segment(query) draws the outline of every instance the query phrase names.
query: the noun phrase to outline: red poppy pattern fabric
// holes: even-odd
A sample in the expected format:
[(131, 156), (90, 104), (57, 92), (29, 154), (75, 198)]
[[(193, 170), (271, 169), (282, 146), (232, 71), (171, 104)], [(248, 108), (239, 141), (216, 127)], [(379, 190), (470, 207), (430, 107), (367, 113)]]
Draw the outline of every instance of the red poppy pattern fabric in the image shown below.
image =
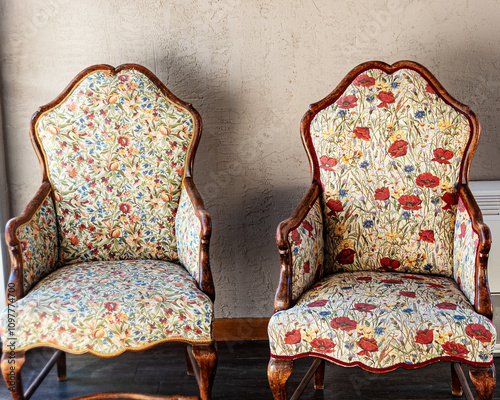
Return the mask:
[(186, 154), (193, 134), (193, 118), (190, 113), (164, 96), (159, 89), (148, 77), (136, 70), (130, 69), (114, 74), (107, 71), (94, 71), (84, 78), (60, 104), (42, 115), (36, 125), (36, 132), (46, 156), (49, 178), (54, 188), (60, 236), (60, 259), (65, 264), (84, 261), (130, 259), (162, 259), (174, 261), (178, 259), (175, 233), (173, 227), (179, 201)]
[(454, 264), (453, 274), (454, 278), (463, 292), (472, 304), (475, 304), (476, 272), (476, 258), (479, 241), (478, 234), (473, 230), (470, 216), (461, 198), (459, 196), (457, 215), (455, 225), (455, 233), (454, 252), (453, 256)]
[(273, 357), (294, 359), (307, 356), (318, 356), (349, 366), (357, 365), (370, 370), (390, 370), (400, 366), (411, 367), (438, 359), (456, 360), (477, 365), (489, 365), (492, 361), (492, 354), (496, 338), (495, 328), (491, 321), (476, 312), (452, 278), (392, 272), (356, 271), (330, 275), (311, 287), (298, 301), (294, 307), (274, 314), (268, 325), (271, 353)]
[(400, 271), (449, 276), (453, 276), (453, 250), (458, 178), (463, 155), (470, 136), (470, 128), (467, 118), (440, 98), (426, 80), (416, 71), (404, 69), (389, 74), (377, 69), (371, 69), (360, 74), (334, 103), (318, 112), (310, 124), (310, 133), (317, 156), (323, 190), (325, 242), (325, 273), (362, 270), (385, 271)]
[(175, 222), (177, 242), (177, 246), (180, 262), (190, 273), (195, 280), (199, 283), (200, 271), (200, 259), (199, 261), (200, 249), (201, 221), (196, 215), (193, 205), (185, 188), (183, 187)]
[(25, 294), (40, 280), (55, 270), (57, 266), (58, 254), (58, 246), (56, 217), (53, 202), (49, 193), (30, 221), (18, 227), (16, 234), (22, 250), (23, 258), (24, 288)]
[(68, 265), (55, 271), (36, 285), (26, 296), (15, 303), (16, 319), (13, 335), (7, 330), (8, 310), (4, 310), (0, 316), (0, 336), (4, 338), (4, 351), (15, 337), (16, 351), (41, 346), (55, 347), (74, 354), (87, 353), (104, 356), (114, 356), (129, 350), (139, 350), (164, 341), (185, 341), (191, 343), (208, 343), (212, 341), (213, 303), (197, 286), (196, 282), (183, 267), (170, 262), (159, 260), (133, 260), (81, 263)]
[(296, 229), (289, 231), (288, 238), (290, 244), (292, 259), (292, 300), (298, 299), (303, 292), (309, 288), (312, 283), (316, 281), (322, 276), (323, 270), (323, 254), (324, 250), (323, 227), (323, 220), (320, 202), (320, 198), (318, 198), (313, 205), (304, 219)]

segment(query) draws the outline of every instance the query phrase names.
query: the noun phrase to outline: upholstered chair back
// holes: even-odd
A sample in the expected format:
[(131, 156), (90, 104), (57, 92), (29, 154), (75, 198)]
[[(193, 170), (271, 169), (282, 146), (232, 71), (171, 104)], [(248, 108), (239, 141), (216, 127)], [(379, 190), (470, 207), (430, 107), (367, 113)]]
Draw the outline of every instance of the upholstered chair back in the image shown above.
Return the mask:
[(174, 261), (178, 258), (174, 222), (179, 202), (186, 158), (197, 120), (185, 105), (168, 92), (154, 76), (147, 71), (130, 67), (124, 69), (94, 70), (78, 78), (56, 103), (49, 108), (40, 110), (32, 123), (32, 136), (36, 143), (49, 180), (53, 187), (55, 209), (57, 218), (60, 248), (59, 259), (64, 264), (87, 261), (130, 259), (165, 259)]
[(471, 133), (471, 125), (467, 115), (449, 104), (445, 98), (440, 97), (428, 78), (411, 69), (400, 69), (391, 74), (375, 68), (360, 72), (345, 83), (326, 105), (316, 110), (307, 128), (313, 150), (312, 155), (322, 188), (322, 201), (325, 235), (325, 273), (362, 270), (379, 271), (400, 271), (451, 276), (453, 269), (453, 247), (455, 218), (458, 199), (457, 190)]

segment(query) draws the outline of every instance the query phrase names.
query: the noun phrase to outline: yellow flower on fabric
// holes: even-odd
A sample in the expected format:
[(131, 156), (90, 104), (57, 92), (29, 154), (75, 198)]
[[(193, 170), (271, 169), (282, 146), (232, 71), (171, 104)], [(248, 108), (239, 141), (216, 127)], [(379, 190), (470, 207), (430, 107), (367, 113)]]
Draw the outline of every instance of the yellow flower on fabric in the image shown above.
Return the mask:
[(438, 127), (441, 132), (445, 131), (453, 127), (454, 125), (447, 120), (445, 119), (443, 119), (438, 122)]
[(342, 235), (346, 230), (346, 225), (343, 223), (337, 223), (334, 228), (334, 235), (337, 236), (337, 237)]
[(338, 247), (340, 251), (347, 249), (354, 249), (354, 240), (350, 239), (346, 239), (342, 241), (341, 241)]
[(405, 131), (401, 130), (398, 130), (393, 133), (392, 134), (389, 139), (392, 142), (394, 142), (398, 140), (406, 140), (407, 136), (407, 134)]
[(384, 91), (391, 91), (391, 85), (387, 82), (383, 80), (378, 80), (375, 82), (375, 86), (377, 90)]
[(444, 191), (446, 191), (452, 187), (453, 186), (451, 182), (445, 178), (441, 178), (439, 182), (439, 188)]

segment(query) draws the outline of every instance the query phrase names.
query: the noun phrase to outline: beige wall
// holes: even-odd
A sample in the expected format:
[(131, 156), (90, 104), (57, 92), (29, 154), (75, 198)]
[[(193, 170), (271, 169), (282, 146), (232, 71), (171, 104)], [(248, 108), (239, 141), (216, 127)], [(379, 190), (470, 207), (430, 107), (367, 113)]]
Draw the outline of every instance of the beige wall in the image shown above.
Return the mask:
[(195, 180), (213, 218), (212, 263), (217, 293), (217, 317), (257, 317), (270, 315), (278, 276), (278, 257), (273, 234), (279, 221), (289, 216), (308, 186), (309, 169), (299, 136), (299, 121), (309, 105), (327, 95), (351, 68), (364, 61), (378, 59), (391, 63), (401, 59), (412, 59), (427, 66), (452, 95), (475, 110), (483, 123), (483, 135), (472, 169), (472, 179), (500, 179), (498, 130), (500, 126), (500, 3), (496, 1), (449, 0), (403, 1), (252, 0), (202, 1), (132, 1), (6, 0), (0, 4), (0, 40), (3, 124), (12, 215), (20, 213), (40, 183), (38, 163), (28, 138), (28, 121), (37, 107), (52, 100), (79, 71), (92, 64), (107, 63), (115, 66), (127, 62), (139, 63), (149, 68), (179, 97), (192, 103), (204, 119), (204, 131), (195, 166)]

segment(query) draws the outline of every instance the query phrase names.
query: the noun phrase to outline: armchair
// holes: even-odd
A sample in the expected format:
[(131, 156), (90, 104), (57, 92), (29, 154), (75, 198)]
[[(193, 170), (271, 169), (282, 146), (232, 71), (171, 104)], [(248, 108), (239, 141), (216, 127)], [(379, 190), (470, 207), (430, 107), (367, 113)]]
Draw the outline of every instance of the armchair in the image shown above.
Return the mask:
[(384, 373), (400, 368), (415, 369), (437, 362), (452, 362), (452, 394), (473, 398), (461, 366), (467, 365), (479, 399), (491, 399), (496, 381), (492, 354), (496, 337), (487, 278), (487, 259), (491, 243), (490, 232), (468, 186), (470, 165), (481, 132), (477, 116), (466, 106), (453, 99), (426, 68), (414, 62), (402, 61), (392, 65), (379, 62), (364, 63), (353, 69), (330, 95), (311, 106), (301, 122), (301, 135), (310, 162), (312, 185), (292, 216), (277, 227), (277, 241), (281, 263), (279, 284), (268, 329), (271, 355), (268, 370), (269, 382), (275, 399), (288, 399), (286, 382), (292, 372), (294, 359), (313, 356), (314, 362), (292, 398), (298, 399), (313, 375), (316, 389), (323, 389), (325, 360), (347, 367), (357, 366), (371, 372)]
[[(78, 354), (88, 353), (101, 357), (115, 357), (126, 351), (140, 351), (167, 341), (186, 342), (186, 360), (189, 374), (196, 374), (202, 399), (211, 399), (211, 390), (217, 363), (217, 353), (213, 336), (213, 302), (215, 296), (209, 261), (210, 219), (192, 179), (193, 163), (201, 132), (201, 117), (191, 106), (177, 98), (146, 68), (131, 63), (116, 68), (106, 65), (96, 65), (82, 71), (54, 101), (40, 108), (32, 117), (30, 135), (41, 165), (43, 184), (21, 216), (10, 220), (6, 228), (6, 238), (12, 261), (11, 274), (7, 290), (7, 307), (0, 316), (0, 334), (3, 340), (2, 373), (14, 400), (28, 399), (53, 365), (57, 363), (59, 380), (66, 379), (65, 353)], [(58, 350), (31, 387), (24, 393), (20, 374), (27, 350), (43, 346)], [(97, 393), (83, 398), (139, 398), (133, 393)], [(170, 398), (174, 397), (141, 395), (141, 398)]]

